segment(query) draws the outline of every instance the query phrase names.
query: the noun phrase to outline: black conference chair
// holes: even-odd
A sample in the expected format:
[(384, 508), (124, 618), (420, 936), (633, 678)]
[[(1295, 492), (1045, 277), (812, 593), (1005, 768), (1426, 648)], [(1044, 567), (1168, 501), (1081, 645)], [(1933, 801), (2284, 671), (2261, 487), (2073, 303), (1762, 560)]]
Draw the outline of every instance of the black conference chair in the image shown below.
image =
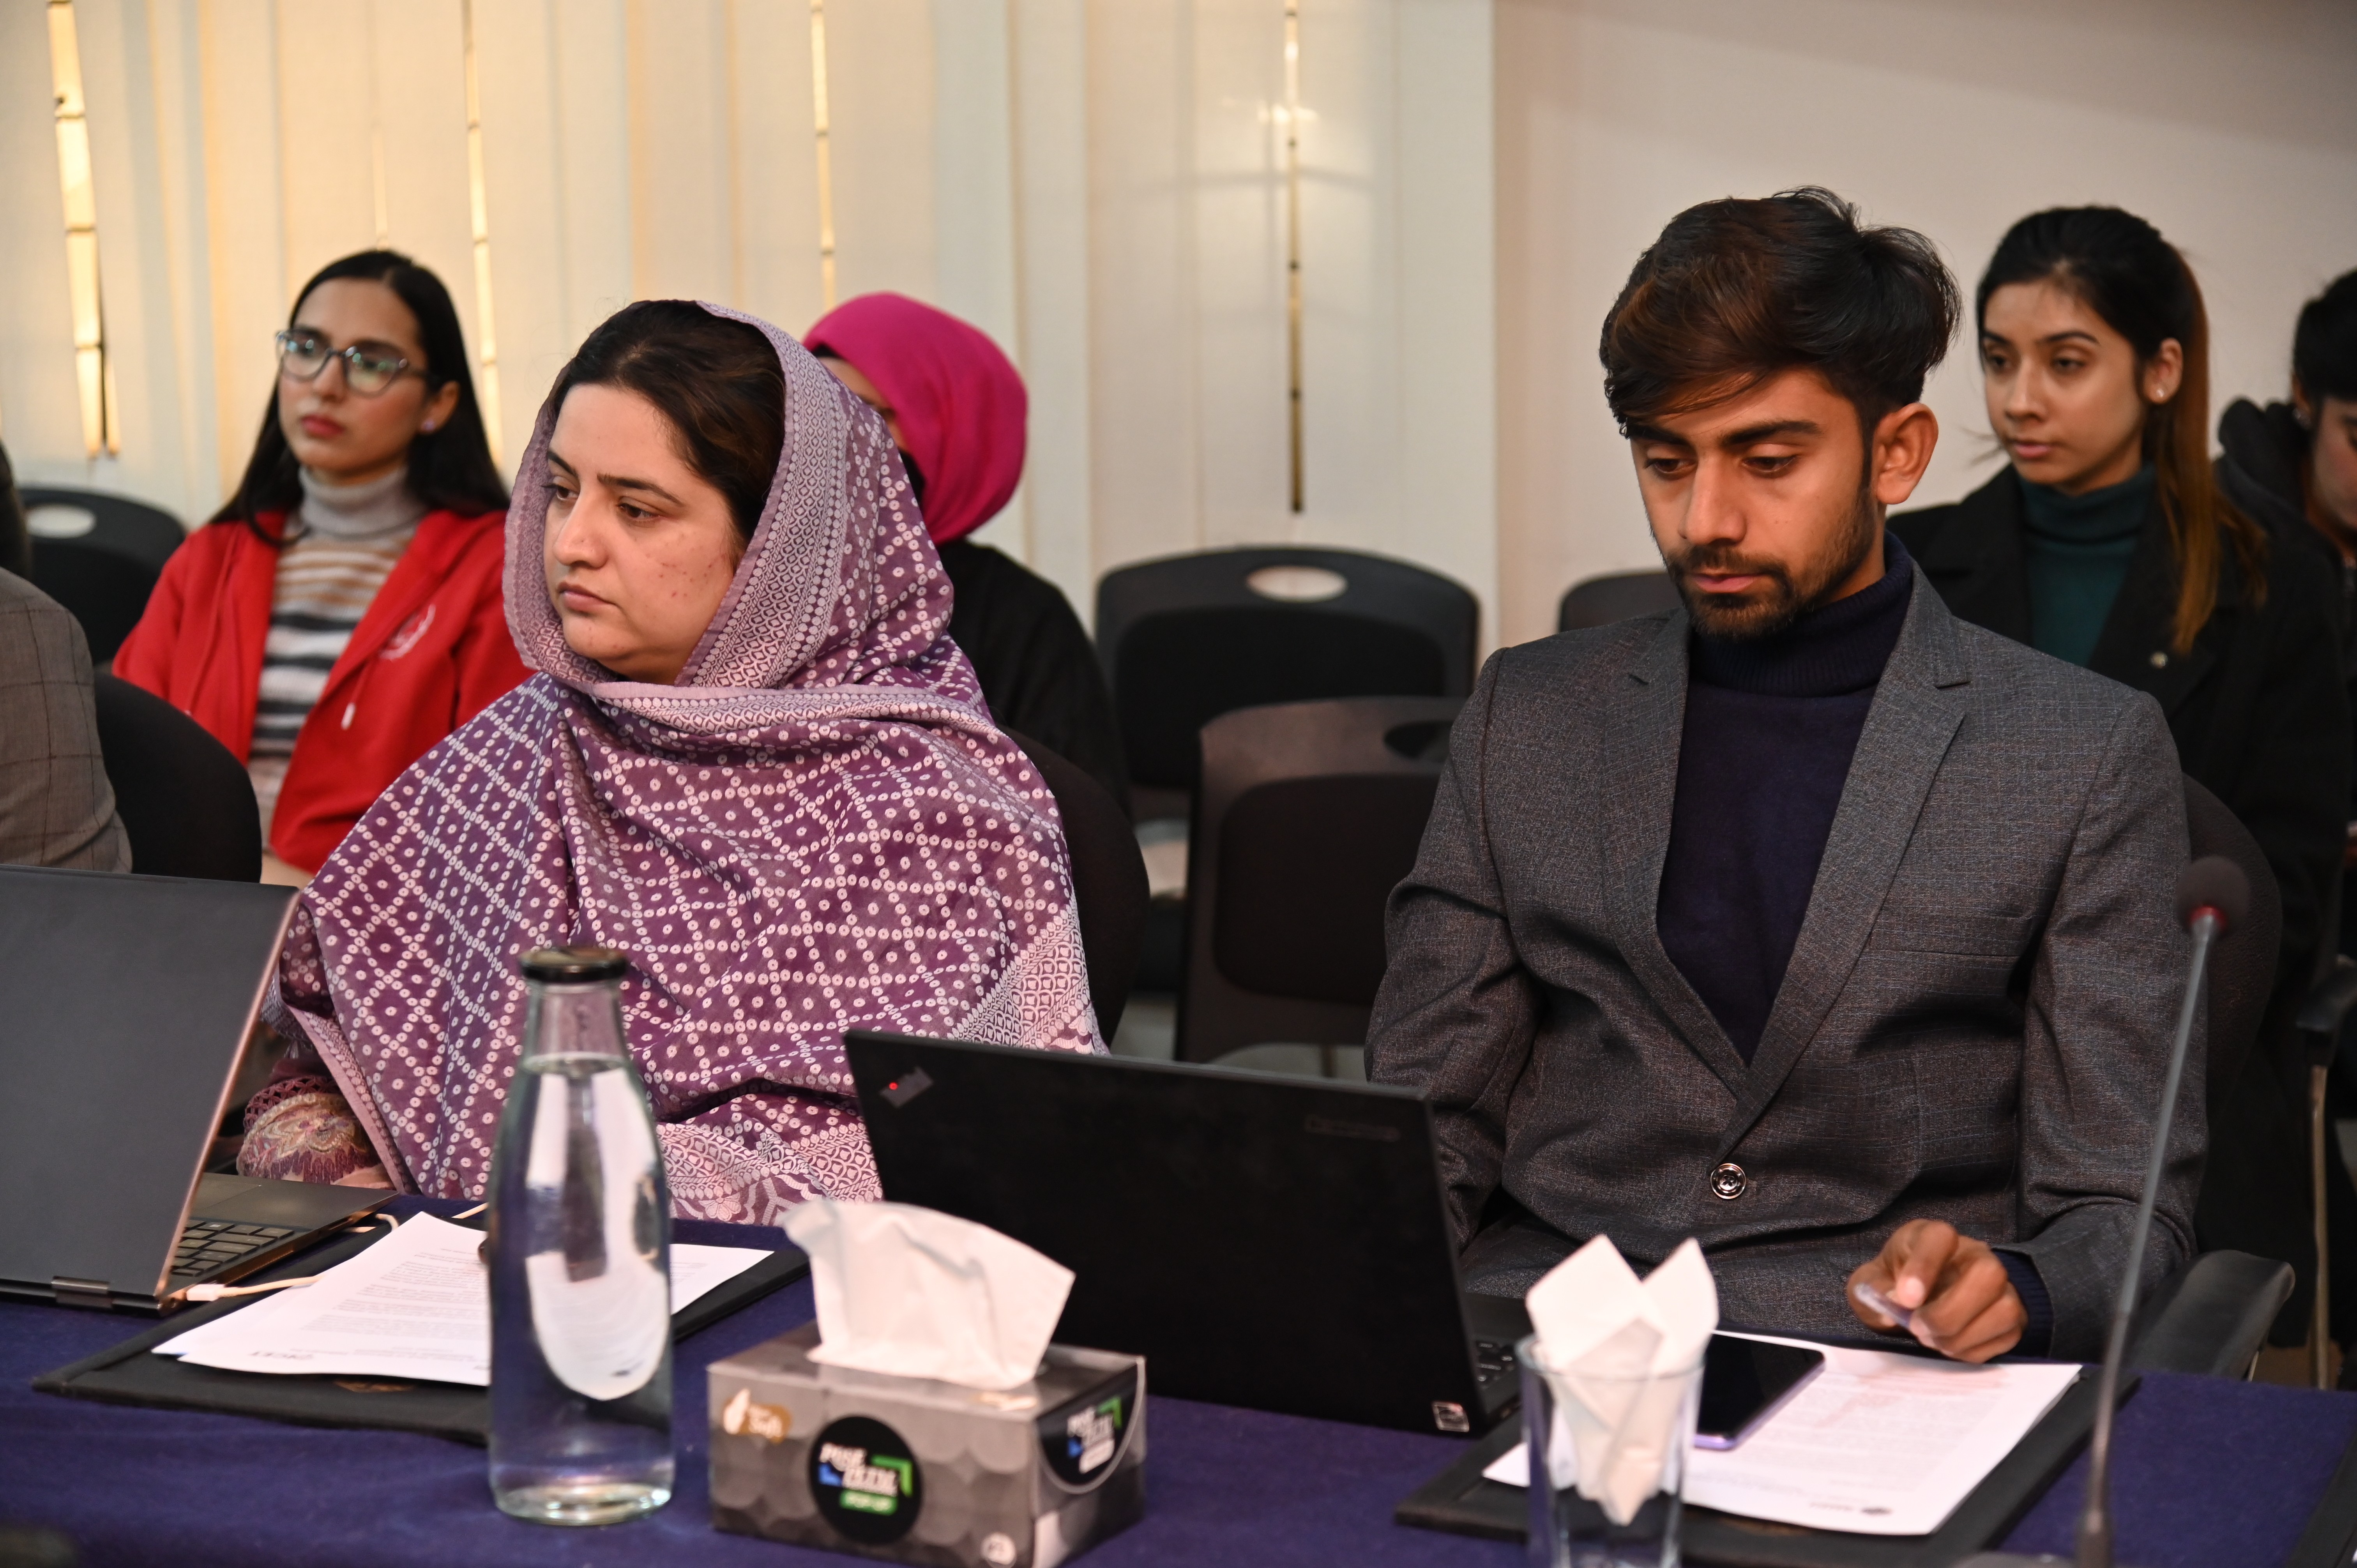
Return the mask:
[[(2246, 1377), (2276, 1319), (2295, 1288), (2291, 1265), (2235, 1251), (2200, 1253), (2140, 1302), (2130, 1362), (2136, 1368), (2235, 1377)], [(2206, 1102), (2215, 1109), (2236, 1079), (2260, 1029), (2275, 975), (2280, 940), (2280, 896), (2276, 879), (2255, 841), (2229, 808), (2189, 776), (2183, 782), (2191, 856), (2223, 855), (2244, 871), (2252, 889), (2250, 911), (2239, 929), (2229, 930), (2212, 951), (2207, 981)]]
[(236, 757), (203, 727), (171, 703), (110, 674), (101, 673), (95, 679), (96, 714), (102, 753), (131, 848), (134, 870), (142, 874), (253, 882), (260, 879), (263, 850), (258, 808), (250, 778)]
[(20, 490), (31, 533), (32, 582), (74, 615), (83, 628), (94, 663), (109, 661), (141, 617), (166, 562), (186, 535), (173, 516), (140, 501), (96, 491), (54, 488), (27, 488)]
[[(1201, 731), (1203, 768), (1189, 853), (1189, 956), (1177, 1025), (1178, 1059), (1205, 1062), (1270, 1044), (1323, 1047), (1361, 1047), (1386, 961), (1383, 914), (1390, 892), (1413, 866), (1438, 782), (1449, 725), (1462, 703), (1453, 698), (1381, 696), (1254, 707), (1220, 715)], [(1349, 1076), (1334, 1050), (1319, 1050), (1317, 1069), (1324, 1076)]]
[(2251, 909), (2240, 930), (2231, 930), (2218, 943), (2210, 961), (2207, 988), (2206, 1103), (2215, 1112), (2238, 1079), (2259, 1032), (2275, 982), (2280, 945), (2281, 903), (2277, 881), (2255, 840), (2228, 806), (2189, 775), (2182, 779), (2191, 858), (2222, 855), (2243, 870), (2252, 889)]
[(1235, 708), (1372, 694), (1465, 697), (1476, 673), (1478, 605), (1470, 592), (1448, 578), (1404, 562), (1345, 550), (1256, 546), (1144, 562), (1106, 575), (1098, 586), (1095, 639), (1109, 676), (1134, 783), (1140, 788), (1138, 818), (1178, 814), (1198, 775), (1198, 735), (1208, 722)]
[(1663, 612), (1679, 607), (1680, 597), (1666, 571), (1641, 571), (1598, 576), (1575, 585), (1559, 602), (1558, 632), (1592, 628), (1635, 617)]
[(1039, 770), (1056, 801), (1064, 824), (1092, 1004), (1102, 1037), (1110, 1043), (1117, 1029), (1137, 970), (1148, 901), (1148, 883), (1144, 863), (1126, 812), (1102, 785), (1076, 765), (1033, 739), (1010, 730), (1009, 735)]

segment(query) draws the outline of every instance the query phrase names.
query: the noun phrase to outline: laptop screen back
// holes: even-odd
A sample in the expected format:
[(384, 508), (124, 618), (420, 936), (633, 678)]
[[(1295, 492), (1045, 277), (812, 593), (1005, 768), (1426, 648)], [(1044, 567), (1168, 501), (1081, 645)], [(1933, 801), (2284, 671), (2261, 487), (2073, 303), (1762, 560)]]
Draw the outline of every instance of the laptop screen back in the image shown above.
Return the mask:
[(0, 1280), (45, 1287), (54, 1276), (104, 1283), (116, 1292), (152, 1293), (160, 1281), (295, 896), (287, 887), (0, 865)]
[(852, 1033), (845, 1042), (886, 1197), (987, 1224), (1072, 1268), (1078, 1276), (1056, 1336), (1058, 1343), (1146, 1354), (1154, 1388), (1172, 1395), (1431, 1431), (1434, 1402), (1471, 1399), (1468, 1346), (1425, 1103), (1406, 1090), (1139, 1061)]

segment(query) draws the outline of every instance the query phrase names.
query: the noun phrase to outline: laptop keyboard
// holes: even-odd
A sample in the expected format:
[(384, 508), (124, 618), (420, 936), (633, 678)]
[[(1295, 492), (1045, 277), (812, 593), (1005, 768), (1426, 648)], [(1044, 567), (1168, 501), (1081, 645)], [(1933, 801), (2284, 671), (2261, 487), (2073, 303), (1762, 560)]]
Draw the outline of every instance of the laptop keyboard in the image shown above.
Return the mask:
[(174, 1254), (171, 1271), (172, 1278), (194, 1280), (236, 1262), (253, 1252), (275, 1246), (296, 1234), (296, 1229), (213, 1220), (194, 1220), (183, 1230)]
[(1473, 1344), (1478, 1385), (1485, 1387), (1515, 1371), (1515, 1359), (1512, 1347), (1501, 1341), (1476, 1339)]

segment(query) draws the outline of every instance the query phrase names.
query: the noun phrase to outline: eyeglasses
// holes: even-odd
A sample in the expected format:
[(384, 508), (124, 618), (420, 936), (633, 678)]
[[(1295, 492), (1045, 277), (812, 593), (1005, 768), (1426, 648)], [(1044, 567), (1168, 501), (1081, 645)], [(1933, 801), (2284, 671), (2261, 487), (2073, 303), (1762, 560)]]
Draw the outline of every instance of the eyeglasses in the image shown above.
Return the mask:
[(373, 396), (382, 393), (404, 373), (416, 373), (406, 359), (384, 354), (356, 345), (339, 350), (329, 349), (323, 340), (311, 334), (283, 329), (274, 337), (283, 374), (301, 381), (316, 381), (331, 360), (342, 360), (345, 383), (356, 395)]

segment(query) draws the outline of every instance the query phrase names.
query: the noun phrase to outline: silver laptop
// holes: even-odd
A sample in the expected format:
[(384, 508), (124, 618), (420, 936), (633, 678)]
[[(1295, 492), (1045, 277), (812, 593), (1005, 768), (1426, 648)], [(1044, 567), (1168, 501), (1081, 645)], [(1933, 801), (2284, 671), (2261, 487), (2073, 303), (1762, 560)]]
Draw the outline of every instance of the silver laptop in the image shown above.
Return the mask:
[(0, 1293), (88, 1307), (163, 1311), (184, 1303), (188, 1286), (245, 1276), (381, 1206), (384, 1192), (261, 1180), (203, 1171), (236, 1084), (241, 1057), (293, 908), (294, 889), (258, 885), (0, 865)]

